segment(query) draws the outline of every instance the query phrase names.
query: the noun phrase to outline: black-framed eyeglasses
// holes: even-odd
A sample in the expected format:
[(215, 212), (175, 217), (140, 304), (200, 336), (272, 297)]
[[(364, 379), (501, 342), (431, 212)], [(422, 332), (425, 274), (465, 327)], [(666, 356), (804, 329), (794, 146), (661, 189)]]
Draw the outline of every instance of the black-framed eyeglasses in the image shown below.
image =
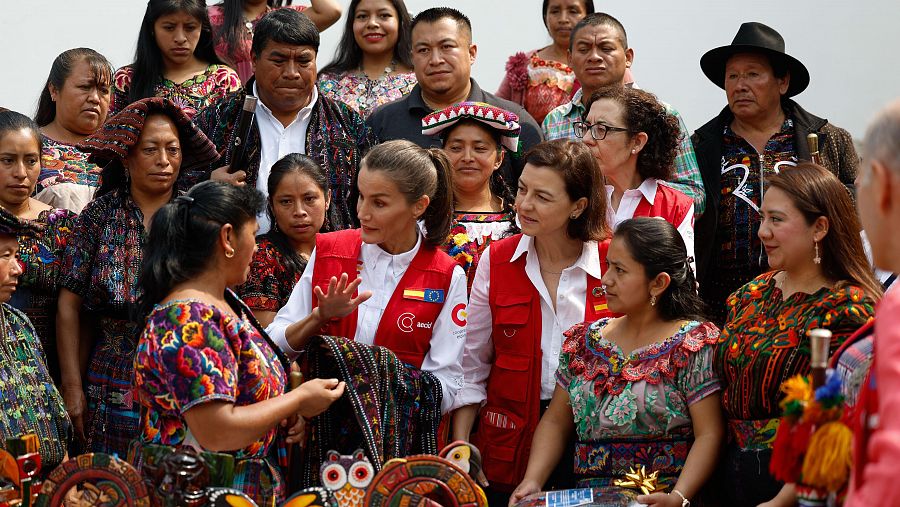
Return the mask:
[(630, 132), (630, 129), (611, 126), (600, 123), (590, 124), (586, 122), (575, 122), (573, 125), (575, 135), (580, 138), (584, 137), (587, 131), (590, 131), (592, 138), (597, 141), (604, 140), (609, 132)]

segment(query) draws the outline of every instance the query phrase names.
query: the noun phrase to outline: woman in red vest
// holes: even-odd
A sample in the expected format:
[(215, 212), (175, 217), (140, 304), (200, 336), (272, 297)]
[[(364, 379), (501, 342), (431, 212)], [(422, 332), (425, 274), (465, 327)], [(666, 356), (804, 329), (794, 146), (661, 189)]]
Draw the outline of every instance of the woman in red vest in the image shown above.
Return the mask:
[(623, 220), (635, 217), (661, 217), (676, 227), (683, 239), (690, 257), (694, 257), (694, 202), (692, 198), (664, 183), (673, 177), (674, 163), (681, 134), (678, 120), (650, 93), (634, 88), (609, 88), (594, 93), (588, 103), (586, 121), (574, 124), (575, 133), (588, 145), (607, 183), (608, 219), (614, 230)]
[(476, 419), (478, 423), (472, 439), (482, 452), (484, 469), (494, 494), (490, 504), (504, 501), (499, 494), (511, 492), (523, 477), (534, 430), (553, 393), (563, 332), (575, 324), (607, 315), (605, 299), (600, 286), (602, 254), (609, 231), (605, 218), (606, 201), (593, 157), (582, 142), (557, 140), (537, 145), (526, 154), (526, 164), (519, 179), (515, 205), (522, 234), (492, 242), (485, 251), (478, 266), (470, 297), (468, 334), (463, 365), (466, 381), (458, 402), (462, 407), (454, 415), (454, 438), (468, 440)]
[(310, 337), (316, 334), (341, 336), (388, 348), (402, 361), (436, 376), (442, 385), (442, 412), (447, 413), (453, 406), (463, 378), (461, 365), (466, 333), (466, 277), (461, 267), (440, 248), (446, 240), (452, 218), (451, 164), (440, 149), (424, 149), (404, 139), (384, 143), (372, 149), (363, 160), (358, 178), (359, 200), (356, 206), (361, 228), (319, 235), (306, 268), (286, 304), (278, 313), (267, 331), (290, 359), (296, 358)]

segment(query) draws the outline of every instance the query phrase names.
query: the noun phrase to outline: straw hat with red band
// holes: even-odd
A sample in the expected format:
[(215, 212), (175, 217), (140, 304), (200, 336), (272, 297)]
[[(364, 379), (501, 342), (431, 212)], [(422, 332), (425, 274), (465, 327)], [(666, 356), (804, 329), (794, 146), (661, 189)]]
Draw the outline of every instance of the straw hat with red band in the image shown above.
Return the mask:
[(506, 148), (514, 155), (519, 153), (519, 136), (521, 128), (519, 124), (519, 118), (515, 113), (481, 102), (462, 102), (439, 111), (434, 112), (422, 118), (422, 135), (435, 135), (451, 127), (461, 120), (466, 119), (477, 121), (496, 131), (499, 135), (501, 145)]

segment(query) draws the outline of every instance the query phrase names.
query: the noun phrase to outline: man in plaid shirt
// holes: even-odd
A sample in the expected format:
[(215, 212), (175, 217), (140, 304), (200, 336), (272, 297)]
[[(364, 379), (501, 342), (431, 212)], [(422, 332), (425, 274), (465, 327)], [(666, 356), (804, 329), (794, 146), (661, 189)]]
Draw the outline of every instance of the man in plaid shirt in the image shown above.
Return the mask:
[[(552, 110), (543, 121), (542, 128), (546, 140), (565, 138), (578, 139), (574, 132), (573, 124), (584, 119), (587, 111), (584, 104), (595, 91), (608, 86), (625, 85), (634, 56), (633, 50), (628, 47), (625, 29), (618, 20), (604, 13), (594, 13), (583, 18), (573, 29), (570, 40), (569, 64), (573, 69), (581, 87), (573, 96), (571, 101)], [(706, 199), (701, 175), (687, 128), (679, 113), (668, 104), (663, 103), (669, 113), (678, 118), (682, 133), (682, 138), (674, 164), (674, 177), (668, 184), (694, 199), (695, 219), (704, 212)]]

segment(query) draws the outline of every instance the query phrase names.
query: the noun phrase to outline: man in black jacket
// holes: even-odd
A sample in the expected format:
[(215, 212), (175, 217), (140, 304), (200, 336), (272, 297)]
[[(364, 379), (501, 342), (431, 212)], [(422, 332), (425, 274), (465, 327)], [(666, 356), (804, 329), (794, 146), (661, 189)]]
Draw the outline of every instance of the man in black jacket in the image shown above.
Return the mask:
[[(422, 118), (433, 112), (463, 101), (482, 102), (516, 113), (519, 117), (521, 154), (543, 140), (540, 128), (531, 116), (519, 105), (482, 90), (471, 76), (471, 67), (475, 60), (477, 48), (472, 42), (472, 34), (470, 20), (458, 10), (447, 7), (425, 9), (412, 21), (412, 58), (418, 83), (406, 97), (378, 108), (367, 120), (379, 142), (397, 139), (405, 139), (425, 148), (442, 146), (440, 135), (430, 136), (422, 134)], [(524, 164), (523, 158), (505, 157), (500, 170), (513, 191)]]
[(789, 98), (802, 92), (809, 84), (809, 74), (802, 62), (784, 52), (784, 39), (774, 30), (762, 23), (743, 23), (731, 44), (708, 51), (701, 59), (701, 69), (711, 81), (726, 91), (728, 104), (719, 115), (697, 130), (692, 138), (706, 193), (706, 211), (695, 223), (697, 264), (700, 292), (715, 321), (721, 325), (726, 317), (726, 299), (735, 290), (769, 268), (763, 247), (757, 235), (760, 223), (759, 211), (765, 186), (765, 178), (810, 157), (807, 134), (817, 134), (822, 164), (850, 188), (856, 176), (859, 161), (849, 133), (806, 111)]

